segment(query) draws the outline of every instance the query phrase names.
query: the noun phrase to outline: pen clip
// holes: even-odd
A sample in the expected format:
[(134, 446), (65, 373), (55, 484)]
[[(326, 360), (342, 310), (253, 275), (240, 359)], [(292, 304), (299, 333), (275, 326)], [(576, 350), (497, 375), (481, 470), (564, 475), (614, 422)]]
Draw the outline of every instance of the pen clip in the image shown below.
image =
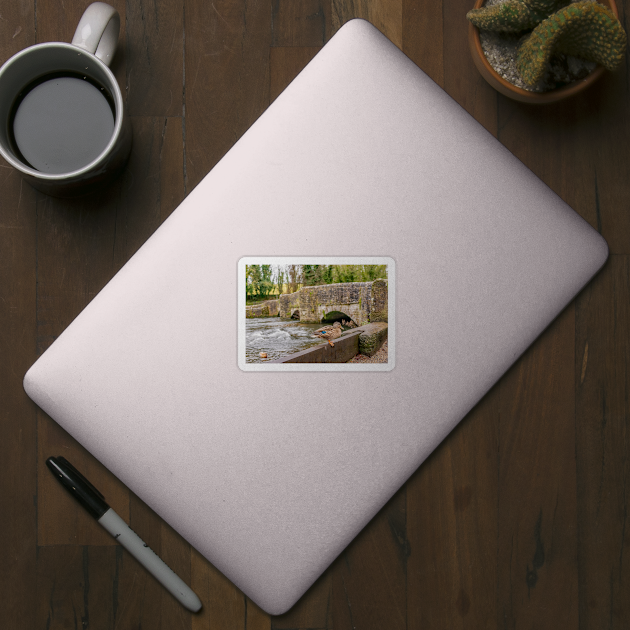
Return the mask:
[(104, 501), (105, 499), (104, 495), (79, 471), (67, 460), (62, 456), (58, 456), (51, 459), (64, 467), (74, 475), (93, 492)]

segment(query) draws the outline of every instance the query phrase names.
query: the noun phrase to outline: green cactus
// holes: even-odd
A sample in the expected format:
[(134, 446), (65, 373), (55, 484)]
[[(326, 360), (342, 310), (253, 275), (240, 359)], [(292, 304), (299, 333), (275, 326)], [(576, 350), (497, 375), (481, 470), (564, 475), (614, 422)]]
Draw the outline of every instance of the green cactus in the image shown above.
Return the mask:
[(541, 22), (523, 42), (519, 49), (517, 59), (517, 68), (523, 79), (528, 85), (533, 85), (543, 78), (548, 67), (548, 63), (553, 53), (562, 53), (571, 55), (600, 64), (610, 70), (614, 70), (621, 62), (624, 56), (627, 41), (626, 34), (616, 17), (609, 9), (596, 2), (586, 0), (568, 5)]
[(513, 33), (531, 29), (537, 25), (556, 10), (567, 4), (568, 0), (506, 0), (505, 2), (469, 11), (466, 16), (474, 25), (483, 30)]

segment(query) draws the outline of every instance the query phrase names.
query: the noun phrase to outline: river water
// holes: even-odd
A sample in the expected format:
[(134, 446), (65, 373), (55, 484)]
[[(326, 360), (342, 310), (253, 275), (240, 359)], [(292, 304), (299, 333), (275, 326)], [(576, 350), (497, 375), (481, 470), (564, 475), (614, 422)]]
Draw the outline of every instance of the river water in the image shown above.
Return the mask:
[[(265, 362), (298, 352), (315, 345), (323, 343), (321, 339), (311, 337), (314, 331), (324, 325), (319, 323), (302, 323), (296, 320), (282, 319), (278, 317), (269, 317), (265, 318), (246, 318), (246, 363)], [(267, 353), (267, 358), (263, 359), (259, 356), (261, 352)]]

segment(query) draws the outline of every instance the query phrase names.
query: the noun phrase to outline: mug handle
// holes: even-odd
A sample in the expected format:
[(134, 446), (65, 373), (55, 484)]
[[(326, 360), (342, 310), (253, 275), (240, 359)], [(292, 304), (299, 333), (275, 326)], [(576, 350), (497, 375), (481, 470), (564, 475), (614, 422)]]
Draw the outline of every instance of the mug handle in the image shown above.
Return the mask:
[(120, 27), (120, 16), (115, 8), (103, 2), (95, 2), (87, 7), (80, 20), (71, 43), (93, 54), (109, 66), (113, 58), (116, 49)]

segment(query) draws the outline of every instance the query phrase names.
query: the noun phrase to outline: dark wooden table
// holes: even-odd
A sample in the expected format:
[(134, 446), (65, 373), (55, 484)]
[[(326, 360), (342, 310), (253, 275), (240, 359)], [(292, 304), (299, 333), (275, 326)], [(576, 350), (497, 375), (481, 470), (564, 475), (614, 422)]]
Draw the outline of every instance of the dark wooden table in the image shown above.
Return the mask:
[[(472, 0), (149, 0), (114, 1), (122, 19), (121, 46), (112, 67), (126, 96), (134, 134), (133, 152), (125, 173), (106, 193), (72, 201), (56, 200), (34, 191), (5, 162), (0, 163), (0, 627), (11, 630), (98, 629), (342, 629), (630, 628), (630, 261), (630, 74), (627, 65), (569, 103), (538, 107), (515, 103), (495, 93), (479, 76), (468, 53), (465, 14)], [(28, 368), (206, 174), (343, 23), (355, 16), (368, 18), (607, 239), (612, 255), (602, 271), (468, 416), (289, 613), (269, 618), (223, 577), (26, 397), (21, 379)], [(115, 509), (197, 592), (205, 605), (200, 615), (190, 615), (55, 485), (43, 462), (51, 454), (65, 454), (102, 489)], [(25, 46), (52, 40), (69, 41), (87, 1), (0, 0), (0, 63)], [(626, 0), (619, 6), (622, 23), (630, 5)]]

